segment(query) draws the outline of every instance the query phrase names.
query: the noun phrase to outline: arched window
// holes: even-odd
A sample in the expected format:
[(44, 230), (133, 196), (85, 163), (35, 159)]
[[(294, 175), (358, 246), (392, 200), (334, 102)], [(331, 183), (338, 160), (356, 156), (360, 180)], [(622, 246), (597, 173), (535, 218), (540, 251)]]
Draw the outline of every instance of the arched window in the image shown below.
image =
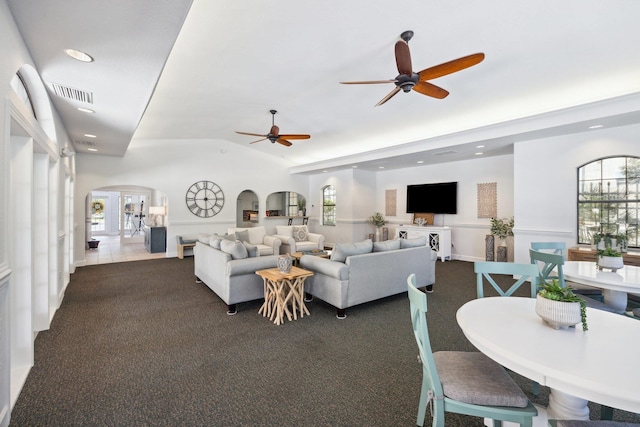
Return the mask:
[(323, 215), (322, 220), (323, 225), (335, 225), (336, 213), (336, 196), (335, 189), (331, 184), (322, 188), (323, 198)]
[(595, 234), (609, 235), (612, 237), (625, 236), (629, 247), (640, 247), (638, 231), (640, 204), (640, 158), (634, 157), (611, 157), (599, 159), (578, 168), (578, 243), (585, 244), (591, 244)]

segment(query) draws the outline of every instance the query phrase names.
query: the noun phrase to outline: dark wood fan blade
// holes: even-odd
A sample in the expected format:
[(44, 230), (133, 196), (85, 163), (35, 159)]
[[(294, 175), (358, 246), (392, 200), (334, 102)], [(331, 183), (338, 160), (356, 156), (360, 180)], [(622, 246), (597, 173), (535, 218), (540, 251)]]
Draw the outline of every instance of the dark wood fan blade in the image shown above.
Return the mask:
[(404, 74), (408, 76), (411, 76), (413, 72), (409, 47), (407, 43), (403, 40), (398, 40), (395, 45), (395, 51), (396, 61), (397, 67), (399, 74)]
[(394, 79), (392, 80), (385, 80), (365, 81), (360, 81), (342, 82), (338, 82), (341, 84), (378, 84), (391, 83), (395, 83), (398, 81)]
[(265, 137), (266, 139), (266, 135), (260, 134), (251, 133), (236, 131), (236, 133), (244, 135), (253, 136)]
[(448, 96), (449, 92), (437, 86), (427, 82), (418, 82), (413, 88), (413, 90), (425, 95), (440, 99), (442, 99)]
[(288, 147), (292, 145), (292, 143), (288, 141), (287, 140), (280, 137), (276, 141), (281, 144)]
[(419, 81), (424, 81), (433, 79), (459, 71), (482, 62), (485, 56), (484, 53), (478, 53), (456, 59), (436, 66), (425, 69), (419, 72)]
[(400, 91), (400, 87), (396, 87), (386, 96), (379, 102), (374, 106), (379, 106), (385, 103)]
[(273, 124), (270, 130), (269, 135), (278, 136), (279, 134), (279, 127)]
[(304, 139), (309, 139), (310, 137), (310, 135), (302, 134), (287, 134), (283, 135), (279, 135), (280, 138), (287, 139), (299, 140)]
[(267, 139), (267, 137), (265, 137), (263, 138), (252, 142), (249, 144), (252, 144), (263, 141)]

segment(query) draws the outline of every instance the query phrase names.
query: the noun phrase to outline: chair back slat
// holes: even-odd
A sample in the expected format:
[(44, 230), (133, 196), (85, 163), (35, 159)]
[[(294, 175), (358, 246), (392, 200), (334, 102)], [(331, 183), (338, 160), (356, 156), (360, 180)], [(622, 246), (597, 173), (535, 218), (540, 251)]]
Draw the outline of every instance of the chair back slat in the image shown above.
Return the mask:
[(530, 242), (531, 249), (541, 252), (549, 251), (553, 251), (549, 253), (557, 255), (562, 255), (564, 261), (566, 261), (567, 253), (566, 246), (566, 242)]
[(539, 272), (539, 279), (541, 284), (553, 280), (557, 280), (559, 285), (564, 288), (565, 286), (565, 280), (563, 271), (564, 259), (562, 255), (542, 252), (530, 248), (529, 252), (532, 265), (535, 265)]
[[(484, 298), (484, 281), (488, 282), (500, 296), (510, 296), (525, 283), (530, 283), (530, 295), (533, 299), (537, 294), (539, 277), (539, 273), (535, 265), (528, 264), (497, 262), (474, 262), (474, 269), (477, 279), (477, 298)], [(506, 291), (497, 283), (492, 275), (510, 275), (518, 278)]]
[(429, 383), (428, 388), (433, 391), (435, 397), (442, 397), (443, 393), (442, 386), (436, 368), (431, 346), (426, 319), (427, 305), (427, 299), (425, 293), (416, 288), (416, 283), (415, 274), (411, 274), (407, 279), (408, 289), (408, 293), (413, 331), (418, 345), (420, 359), (423, 365), (423, 375), (425, 375)]

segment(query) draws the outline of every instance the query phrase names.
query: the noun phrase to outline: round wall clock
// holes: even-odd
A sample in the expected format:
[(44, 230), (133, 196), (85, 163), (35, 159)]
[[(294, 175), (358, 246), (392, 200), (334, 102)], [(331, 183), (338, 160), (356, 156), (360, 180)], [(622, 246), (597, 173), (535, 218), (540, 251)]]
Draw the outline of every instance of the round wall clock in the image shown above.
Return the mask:
[(212, 217), (219, 213), (224, 204), (224, 195), (222, 189), (216, 184), (210, 181), (201, 180), (191, 185), (186, 192), (186, 203), (190, 211), (196, 216), (204, 218)]

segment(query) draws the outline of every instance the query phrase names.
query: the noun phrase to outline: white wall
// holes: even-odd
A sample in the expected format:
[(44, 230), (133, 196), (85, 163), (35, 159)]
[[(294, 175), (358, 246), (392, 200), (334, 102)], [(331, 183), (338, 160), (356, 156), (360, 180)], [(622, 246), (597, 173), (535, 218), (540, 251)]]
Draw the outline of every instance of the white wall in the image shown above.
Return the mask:
[(640, 124), (608, 129), (602, 129), (564, 136), (517, 143), (514, 149), (514, 211), (516, 220), (515, 237), (515, 262), (529, 262), (528, 249), (531, 241), (565, 241), (569, 247), (577, 243), (577, 168), (598, 158), (617, 156), (640, 156)]
[[(258, 196), (261, 209), (260, 224), (265, 226), (268, 234), (273, 234), (278, 220), (265, 218), (264, 209), (268, 194), (280, 191), (293, 191), (306, 195), (308, 187), (308, 178), (304, 176), (290, 176), (289, 171), (290, 164), (284, 159), (275, 156), (267, 158), (246, 147), (220, 140), (139, 140), (133, 139), (124, 158), (78, 154), (76, 158), (76, 196), (75, 213), (77, 226), (83, 228), (76, 232), (76, 245), (75, 262), (81, 266), (84, 262), (84, 235), (85, 197), (91, 190), (103, 187), (133, 185), (154, 188), (167, 196), (167, 257), (177, 256), (175, 236), (208, 232), (226, 232), (227, 228), (236, 226), (236, 201), (242, 191), (251, 190)], [(208, 219), (198, 218), (189, 211), (185, 202), (185, 195), (189, 186), (200, 180), (214, 181), (224, 191), (225, 205), (218, 215)]]
[(470, 261), (485, 260), (485, 236), (489, 234), (490, 222), (488, 218), (477, 218), (477, 184), (497, 182), (497, 217), (510, 217), (514, 215), (514, 184), (513, 179), (514, 167), (512, 154), (457, 162), (423, 166), (399, 170), (377, 172), (377, 208), (383, 211), (385, 189), (397, 189), (397, 216), (387, 218), (395, 225), (411, 223), (412, 215), (406, 213), (406, 186), (410, 184), (419, 184), (458, 181), (458, 211), (457, 215), (435, 214), (434, 225), (452, 227), (452, 258)]

